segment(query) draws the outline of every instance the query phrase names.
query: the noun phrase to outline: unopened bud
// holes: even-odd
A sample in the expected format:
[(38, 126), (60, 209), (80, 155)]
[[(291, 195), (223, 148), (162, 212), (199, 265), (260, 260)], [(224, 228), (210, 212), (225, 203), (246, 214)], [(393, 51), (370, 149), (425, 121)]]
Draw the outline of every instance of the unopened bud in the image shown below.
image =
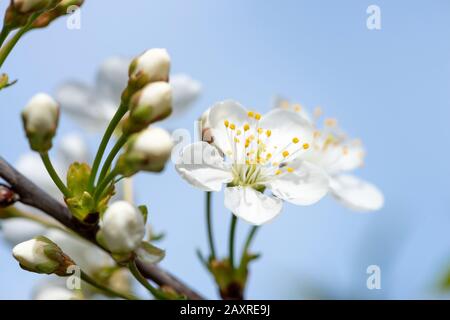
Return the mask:
[(123, 176), (130, 176), (139, 171), (159, 172), (163, 170), (165, 165), (171, 154), (173, 146), (173, 141), (170, 134), (165, 129), (154, 127), (150, 127), (137, 134), (133, 135), (125, 151), (118, 160), (117, 169)]
[(170, 66), (170, 57), (166, 49), (153, 48), (146, 51), (144, 53), (132, 60), (129, 70), (129, 86), (137, 90), (151, 82), (162, 81), (167, 82), (169, 78)]
[(129, 116), (124, 125), (124, 132), (131, 133), (139, 131), (145, 128), (150, 124), (168, 117), (172, 111), (172, 90), (170, 85), (166, 82), (158, 81), (149, 84), (132, 96), (129, 107), (130, 111)]
[(67, 270), (68, 267), (75, 264), (68, 256), (64, 254), (60, 248), (53, 242), (47, 238), (42, 236), (38, 236), (30, 240), (20, 243), (13, 248), (13, 255), (23, 269), (31, 272), (49, 274), (56, 274), (60, 276), (64, 276), (68, 275)]
[(47, 26), (53, 21), (59, 17), (70, 13), (69, 8), (73, 6), (80, 7), (84, 2), (84, 0), (61, 0), (57, 6), (50, 10), (41, 14), (33, 23), (33, 28), (42, 28)]
[(45, 152), (52, 148), (52, 141), (57, 129), (59, 118), (59, 107), (57, 103), (53, 98), (46, 94), (41, 93), (34, 96), (27, 104), (22, 112), (22, 118), (25, 131), (30, 144), (30, 148), (38, 152)]
[(46, 9), (50, 9), (57, 5), (61, 0), (12, 0), (12, 4), (17, 11), (21, 13), (39, 12), (40, 11)]
[(19, 200), (19, 196), (9, 187), (5, 185), (0, 183), (0, 208), (5, 208), (13, 204), (17, 201)]
[(121, 254), (130, 252), (138, 248), (142, 241), (145, 234), (145, 224), (143, 215), (139, 210), (129, 203), (125, 201), (117, 201), (110, 205), (101, 217), (100, 226), (101, 239), (106, 246), (111, 252)]

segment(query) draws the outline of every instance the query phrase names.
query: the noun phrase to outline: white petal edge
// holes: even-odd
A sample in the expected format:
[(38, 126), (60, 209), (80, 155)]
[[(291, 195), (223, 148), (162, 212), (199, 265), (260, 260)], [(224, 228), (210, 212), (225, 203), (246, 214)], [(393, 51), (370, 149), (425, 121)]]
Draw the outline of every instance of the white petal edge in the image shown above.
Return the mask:
[(239, 218), (253, 225), (261, 225), (270, 222), (281, 213), (282, 207), (282, 201), (274, 197), (268, 196), (250, 187), (244, 187), (238, 186), (236, 187), (230, 187), (225, 189), (224, 196), (224, 203), (226, 208)]
[(190, 184), (204, 191), (220, 191), (223, 184), (232, 181), (233, 177), (230, 168), (225, 163), (223, 158), (220, 154), (219, 150), (205, 142), (196, 142), (183, 148), (179, 157), (176, 161), (175, 167), (178, 173)]
[(320, 167), (304, 161), (296, 160), (287, 164), (287, 166), (293, 168), (294, 172), (286, 172), (278, 176), (277, 176), (266, 184), (275, 196), (291, 203), (304, 206), (314, 204), (323, 198), (327, 193), (329, 189), (329, 179), (327, 174)]
[(242, 126), (246, 123), (251, 123), (251, 120), (248, 116), (246, 109), (242, 105), (235, 101), (231, 100), (226, 100), (214, 104), (211, 108), (208, 115), (208, 122), (210, 127), (214, 145), (216, 146), (225, 154), (233, 149), (227, 129), (224, 124), (225, 119), (231, 124), (235, 124), (237, 128)]
[(384, 204), (384, 197), (380, 190), (377, 187), (370, 183), (362, 180), (352, 175), (339, 175), (333, 177), (330, 181), (330, 186), (331, 192), (335, 198), (345, 206), (355, 211), (364, 212), (376, 211), (382, 208)]

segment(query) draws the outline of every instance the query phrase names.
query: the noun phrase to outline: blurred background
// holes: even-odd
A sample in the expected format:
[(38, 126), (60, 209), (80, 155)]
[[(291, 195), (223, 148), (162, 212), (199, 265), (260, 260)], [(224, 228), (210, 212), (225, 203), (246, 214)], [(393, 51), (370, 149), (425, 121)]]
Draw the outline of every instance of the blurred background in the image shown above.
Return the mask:
[[(286, 204), (282, 216), (260, 229), (253, 250), (262, 253), (262, 258), (252, 265), (247, 296), (254, 299), (343, 298), (386, 299), (449, 298), (438, 288), (450, 266), (450, 153), (448, 147), (450, 136), (450, 2), (446, 0), (420, 1), (357, 0), (335, 1), (262, 1), (154, 0), (100, 1), (87, 0), (81, 11), (81, 30), (67, 30), (64, 17), (47, 28), (26, 34), (2, 69), (20, 82), (0, 94), (0, 154), (13, 164), (28, 148), (18, 114), (31, 96), (40, 91), (53, 93), (58, 85), (70, 78), (93, 83), (98, 66), (104, 59), (114, 55), (134, 56), (149, 47), (166, 47), (172, 58), (173, 72), (186, 72), (203, 84), (202, 97), (189, 112), (170, 122), (170, 129), (185, 128), (194, 131), (194, 122), (206, 108), (216, 101), (231, 98), (262, 112), (270, 109), (272, 96), (280, 94), (311, 109), (319, 104), (328, 116), (335, 117), (351, 136), (361, 137), (368, 151), (365, 166), (356, 174), (377, 185), (384, 193), (386, 203), (381, 211), (363, 214), (352, 212), (328, 198), (313, 206), (301, 207)], [(195, 256), (195, 248), (207, 249), (204, 215), (204, 194), (181, 180), (169, 163), (163, 175), (141, 174), (136, 179), (136, 202), (148, 205), (153, 227), (168, 234), (160, 245), (168, 251), (162, 265), (210, 298), (217, 298), (214, 283)], [(0, 299), (28, 299), (34, 283), (44, 277), (21, 270), (11, 255), (11, 247), (0, 237)], [(222, 193), (214, 197), (215, 230), (220, 251), (225, 254), (229, 215), (224, 208)], [(367, 7), (374, 4), (381, 8), (381, 30), (370, 30), (366, 28)], [(381, 267), (381, 290), (367, 290), (367, 266), (375, 264)], [(58, 135), (80, 130), (76, 124), (63, 115)], [(82, 133), (88, 140), (93, 153), (101, 135)], [(238, 233), (243, 241), (248, 226), (240, 221)], [(9, 1), (1, 1), (0, 9), (3, 13)]]

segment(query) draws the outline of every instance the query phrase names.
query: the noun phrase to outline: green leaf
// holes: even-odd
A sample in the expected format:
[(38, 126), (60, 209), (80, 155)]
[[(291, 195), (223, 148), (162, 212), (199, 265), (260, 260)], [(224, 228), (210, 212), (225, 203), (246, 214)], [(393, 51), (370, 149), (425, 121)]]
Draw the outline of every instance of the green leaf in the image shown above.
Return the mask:
[(67, 186), (69, 190), (73, 196), (78, 197), (82, 195), (87, 189), (91, 170), (90, 166), (86, 163), (81, 163), (75, 162), (70, 165), (68, 170), (67, 177)]

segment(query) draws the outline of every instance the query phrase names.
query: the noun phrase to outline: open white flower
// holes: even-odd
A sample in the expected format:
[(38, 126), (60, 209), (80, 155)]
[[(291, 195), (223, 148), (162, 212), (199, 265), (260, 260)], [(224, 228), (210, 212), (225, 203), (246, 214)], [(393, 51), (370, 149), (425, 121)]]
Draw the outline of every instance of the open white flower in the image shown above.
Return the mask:
[[(225, 191), (225, 206), (237, 216), (254, 225), (259, 225), (274, 219), (282, 210), (282, 200), (299, 205), (311, 205), (320, 200), (328, 191), (328, 178), (321, 168), (304, 161), (305, 156), (313, 139), (311, 125), (301, 117), (290, 111), (274, 110), (263, 116), (251, 111), (247, 111), (235, 101), (223, 101), (213, 106), (207, 115), (209, 128), (212, 139), (211, 144), (203, 141), (190, 144), (184, 148), (176, 164), (176, 168), (180, 175), (191, 184), (205, 191), (220, 191), (223, 184), (227, 184)], [(263, 194), (264, 189), (269, 189), (273, 195)]]
[[(350, 139), (339, 127), (336, 120), (331, 118), (325, 119), (323, 128), (317, 128), (318, 119), (322, 113), (319, 108), (314, 111), (314, 118), (308, 116), (304, 116), (309, 114), (302, 108), (294, 110), (301, 116), (305, 117), (310, 123), (315, 126), (314, 135), (311, 151), (307, 156), (307, 160), (319, 166), (326, 171), (330, 178), (330, 193), (341, 203), (352, 210), (359, 211), (372, 211), (381, 209), (384, 203), (384, 198), (382, 193), (376, 186), (353, 175), (346, 173), (362, 166), (364, 161), (365, 151), (361, 141), (356, 139)], [(279, 100), (275, 107), (293, 110), (299, 104), (293, 105), (285, 100)]]
[[(127, 85), (128, 77), (128, 71), (131, 59), (120, 57), (111, 57), (104, 61), (99, 68), (96, 79), (95, 85), (90, 86), (77, 81), (70, 81), (65, 83), (59, 87), (56, 93), (56, 99), (60, 103), (64, 113), (67, 114), (81, 126), (88, 131), (93, 132), (99, 132), (104, 130), (119, 106), (122, 92)], [(170, 83), (172, 87), (173, 103), (174, 115), (185, 110), (195, 102), (199, 96), (201, 91), (201, 86), (199, 82), (184, 74), (175, 74), (170, 77)]]

